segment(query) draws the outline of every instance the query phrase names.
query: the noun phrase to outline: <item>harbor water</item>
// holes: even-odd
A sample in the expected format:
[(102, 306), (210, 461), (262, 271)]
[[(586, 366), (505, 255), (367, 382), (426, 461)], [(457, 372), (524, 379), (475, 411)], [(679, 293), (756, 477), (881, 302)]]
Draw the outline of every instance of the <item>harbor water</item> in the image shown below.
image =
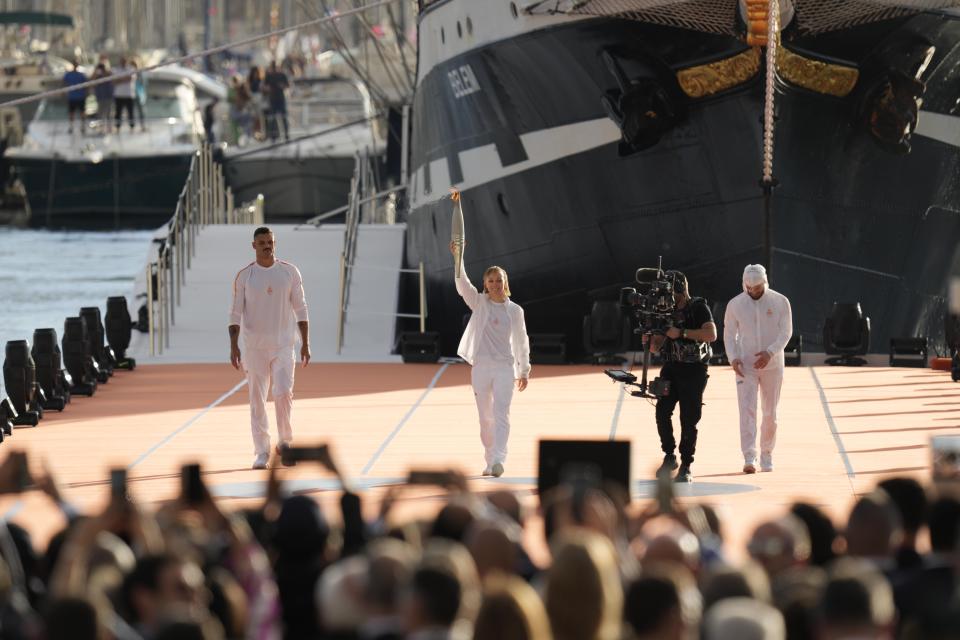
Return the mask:
[[(57, 330), (58, 337), (62, 338), (65, 317), (78, 315), (82, 306), (98, 306), (104, 315), (107, 297), (132, 294), (135, 277), (145, 266), (153, 230), (105, 232), (29, 230), (0, 227), (0, 347), (4, 347), (8, 341), (26, 339), (32, 343), (33, 331), (38, 328), (51, 327)], [(0, 377), (0, 398), (4, 395), (2, 381)], [(136, 319), (136, 309), (130, 306), (131, 315)]]

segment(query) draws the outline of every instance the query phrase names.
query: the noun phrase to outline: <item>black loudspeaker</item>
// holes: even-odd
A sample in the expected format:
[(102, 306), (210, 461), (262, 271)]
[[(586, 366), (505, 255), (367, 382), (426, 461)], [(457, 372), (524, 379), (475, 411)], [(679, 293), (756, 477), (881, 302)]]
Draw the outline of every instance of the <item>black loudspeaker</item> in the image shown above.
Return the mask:
[(30, 353), (29, 343), (25, 340), (13, 340), (6, 343), (3, 367), (3, 375), (4, 385), (17, 415), (9, 417), (15, 426), (36, 426), (42, 417), (42, 410), (36, 400), (36, 372), (35, 365)]
[(135, 359), (126, 357), (126, 351), (130, 344), (132, 330), (134, 326), (128, 310), (127, 301), (124, 296), (108, 297), (106, 304), (105, 329), (106, 339), (116, 358), (116, 368), (132, 370), (136, 367)]
[(400, 336), (400, 353), (404, 363), (436, 363), (440, 357), (439, 332), (403, 332)]
[(81, 307), (80, 316), (85, 319), (87, 327), (87, 335), (90, 345), (90, 352), (99, 367), (98, 381), (105, 384), (113, 374), (113, 368), (116, 360), (112, 350), (105, 345), (105, 332), (99, 307)]
[(39, 388), (47, 398), (42, 404), (43, 409), (53, 409), (61, 411), (70, 400), (69, 384), (65, 384), (61, 352), (56, 331), (52, 328), (41, 328), (34, 331), (31, 353), (36, 366), (36, 375)]
[(794, 334), (785, 346), (784, 361), (785, 366), (801, 366), (802, 356), (802, 336)]
[(5, 436), (10, 436), (13, 432), (14, 420), (19, 416), (9, 397), (3, 397), (0, 401), (0, 428)]
[(64, 324), (64, 332), (61, 342), (64, 367), (71, 378), (73, 383), (70, 387), (71, 394), (92, 396), (95, 392), (97, 387), (99, 368), (90, 351), (90, 342), (87, 335), (86, 323), (83, 317), (67, 317)]
[(902, 337), (900, 338), (890, 338), (890, 345), (889, 366), (894, 367), (898, 366), (905, 367), (923, 367), (927, 366), (928, 358), (928, 349), (927, 338), (923, 337)]
[(532, 364), (564, 364), (568, 363), (567, 356), (566, 335), (562, 334), (548, 333), (550, 334), (533, 334), (529, 335), (530, 347), (530, 359)]
[(592, 440), (540, 440), (539, 445), (538, 480), (538, 492), (542, 500), (548, 491), (562, 482), (569, 480), (569, 475), (579, 475), (584, 471), (593, 472), (600, 483), (611, 482), (619, 485), (629, 496), (631, 475), (630, 471), (630, 441)]

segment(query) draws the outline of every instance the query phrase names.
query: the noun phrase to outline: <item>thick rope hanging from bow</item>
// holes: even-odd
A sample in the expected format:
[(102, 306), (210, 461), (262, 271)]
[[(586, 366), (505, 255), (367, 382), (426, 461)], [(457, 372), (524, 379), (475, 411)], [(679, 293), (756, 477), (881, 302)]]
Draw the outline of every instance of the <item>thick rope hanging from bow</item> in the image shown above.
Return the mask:
[(746, 0), (747, 44), (754, 47), (766, 47), (766, 74), (765, 78), (763, 150), (763, 182), (766, 187), (773, 183), (774, 132), (775, 125), (774, 108), (776, 81), (776, 58), (779, 41), (780, 22), (780, 13), (779, 0)]
[(779, 21), (780, 17), (779, 0), (769, 0), (768, 26), (767, 33), (766, 77), (764, 105), (764, 138), (763, 161), (763, 180), (765, 185), (771, 184), (773, 180), (774, 134), (775, 123), (774, 110), (776, 70), (776, 58), (779, 40)]

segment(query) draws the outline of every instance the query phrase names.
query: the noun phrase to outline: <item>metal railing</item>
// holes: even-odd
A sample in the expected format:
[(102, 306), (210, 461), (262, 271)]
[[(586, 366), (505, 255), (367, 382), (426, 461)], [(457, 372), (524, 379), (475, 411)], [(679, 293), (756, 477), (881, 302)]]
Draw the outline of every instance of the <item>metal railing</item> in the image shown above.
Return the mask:
[(186, 283), (188, 270), (196, 253), (196, 239), (200, 230), (209, 224), (238, 224), (263, 225), (264, 202), (262, 194), (252, 201), (235, 206), (232, 190), (226, 187), (222, 165), (214, 159), (211, 146), (204, 143), (192, 158), (186, 181), (177, 201), (174, 213), (167, 225), (167, 235), (153, 239), (160, 244), (155, 259), (146, 265), (147, 321), (151, 356), (162, 354), (164, 349), (170, 347), (170, 329), (175, 323), (175, 309), (181, 303), (181, 289)]
[[(346, 317), (348, 306), (352, 271), (357, 268), (380, 268), (356, 263), (357, 238), (360, 224), (394, 224), (396, 220), (397, 196), (407, 188), (405, 184), (388, 189), (376, 191), (377, 182), (373, 163), (367, 154), (358, 154), (355, 159), (355, 170), (352, 178), (348, 204), (310, 219), (307, 223), (317, 226), (327, 219), (345, 212), (344, 240), (340, 258), (338, 315), (336, 341), (337, 355), (342, 350)], [(421, 261), (416, 269), (387, 269), (392, 272), (418, 274), (419, 300), (419, 312), (415, 314), (398, 312), (391, 315), (402, 318), (419, 318), (421, 333), (425, 331), (427, 313), (424, 266)], [(353, 313), (372, 313), (362, 311)]]

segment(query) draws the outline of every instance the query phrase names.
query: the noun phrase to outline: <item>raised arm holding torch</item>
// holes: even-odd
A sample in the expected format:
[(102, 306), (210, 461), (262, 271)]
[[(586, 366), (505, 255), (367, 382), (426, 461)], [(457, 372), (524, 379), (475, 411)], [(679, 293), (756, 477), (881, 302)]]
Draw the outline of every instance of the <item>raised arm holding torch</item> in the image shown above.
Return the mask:
[(464, 221), (462, 208), (459, 191), (455, 188), (451, 188), (451, 200), (455, 203), (452, 214), (451, 233), (451, 242), (454, 248), (455, 275), (456, 279), (461, 277), (461, 268), (463, 249), (465, 244)]

